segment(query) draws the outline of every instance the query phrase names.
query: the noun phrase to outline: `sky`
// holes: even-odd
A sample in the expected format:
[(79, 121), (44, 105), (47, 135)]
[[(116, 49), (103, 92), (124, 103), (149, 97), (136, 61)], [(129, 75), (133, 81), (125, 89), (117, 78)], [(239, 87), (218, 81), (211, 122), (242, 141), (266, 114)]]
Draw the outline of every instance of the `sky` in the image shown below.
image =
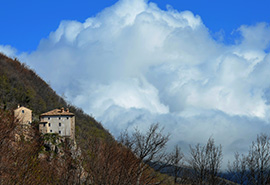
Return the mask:
[(33, 69), (61, 95), (69, 102), (81, 108), (99, 121), (116, 137), (125, 129), (131, 131), (135, 126), (142, 130), (147, 130), (152, 123), (158, 123), (172, 136), (167, 147), (171, 148), (178, 143), (185, 153), (188, 153), (189, 146), (198, 143), (206, 144), (208, 137), (213, 137), (217, 144), (223, 145), (224, 167), (228, 159), (232, 159), (234, 152), (246, 153), (252, 140), (260, 133), (269, 133), (270, 129), (269, 121), (270, 99), (270, 27), (270, 14), (266, 12), (270, 2), (264, 1), (182, 1), (162, 0), (150, 1), (140, 0), (98, 1), (99, 3), (91, 1), (19, 1), (11, 0), (0, 3), (3, 10), (0, 14), (0, 51), (11, 57), (16, 57)]
[[(21, 52), (30, 52), (36, 49), (41, 39), (48, 37), (49, 33), (56, 29), (62, 20), (76, 20), (82, 22), (88, 18), (96, 15), (107, 7), (111, 6), (117, 2), (117, 0), (101, 0), (97, 1), (85, 0), (65, 0), (67, 1), (60, 0), (56, 1), (50, 0), (41, 0), (37, 1), (33, 0), (27, 0), (23, 1), (15, 0), (1, 0), (0, 3), (1, 8), (0, 15), (0, 19), (1, 27), (6, 29), (1, 29), (0, 41), (2, 45), (10, 45)], [(270, 21), (270, 14), (268, 13), (269, 1), (265, 0), (261, 0), (257, 1), (253, 0), (226, 0), (217, 1), (215, 0), (191, 0), (187, 1), (181, 0), (153, 0), (162, 10), (166, 10), (166, 6), (169, 5), (180, 11), (188, 10), (202, 17), (204, 23), (212, 33), (221, 32), (227, 36), (226, 38), (228, 42), (232, 42), (231, 33), (243, 24), (251, 25), (260, 22)], [(24, 41), (27, 37), (27, 42)]]

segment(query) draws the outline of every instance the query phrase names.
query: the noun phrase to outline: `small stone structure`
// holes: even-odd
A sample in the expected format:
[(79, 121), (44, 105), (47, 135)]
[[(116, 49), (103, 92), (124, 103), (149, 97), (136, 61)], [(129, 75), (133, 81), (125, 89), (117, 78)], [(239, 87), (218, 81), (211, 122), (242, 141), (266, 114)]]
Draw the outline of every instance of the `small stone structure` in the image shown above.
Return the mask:
[(14, 115), (15, 119), (17, 119), (19, 123), (24, 125), (28, 125), (32, 123), (32, 110), (29, 109), (23, 106), (18, 105), (18, 108), (14, 110)]
[(63, 108), (59, 109), (55, 109), (45, 113), (41, 114), (40, 116), (39, 131), (44, 134), (49, 133), (58, 133), (60, 136), (70, 138), (70, 139), (75, 141), (75, 116), (73, 113), (69, 112), (69, 109), (66, 109), (66, 110)]
[(33, 137), (33, 135), (30, 128), (31, 128), (32, 118), (32, 110), (29, 109), (23, 106), (18, 105), (18, 106), (14, 111), (14, 117), (16, 121), (19, 124), (16, 126), (15, 133), (15, 139), (16, 141), (20, 141), (23, 138), (28, 141), (32, 139)]

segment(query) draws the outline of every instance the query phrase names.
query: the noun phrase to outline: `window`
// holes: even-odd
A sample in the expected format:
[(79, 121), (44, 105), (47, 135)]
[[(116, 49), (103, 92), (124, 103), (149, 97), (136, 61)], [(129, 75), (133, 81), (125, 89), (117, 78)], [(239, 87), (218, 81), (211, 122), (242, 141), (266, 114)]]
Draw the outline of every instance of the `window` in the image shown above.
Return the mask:
[(66, 118), (69, 119), (69, 117)]
[(59, 131), (59, 134), (61, 134), (61, 131)]
[(48, 117), (48, 120), (50, 120), (50, 117)]
[(49, 124), (49, 128), (51, 126), (50, 122)]
[(61, 123), (59, 123), (59, 128), (61, 125)]
[(49, 131), (52, 133), (52, 130)]
[(24, 113), (24, 110), (22, 110), (22, 113)]
[(43, 123), (44, 128), (46, 124), (47, 123)]
[(59, 117), (59, 121), (61, 118), (62, 117)]

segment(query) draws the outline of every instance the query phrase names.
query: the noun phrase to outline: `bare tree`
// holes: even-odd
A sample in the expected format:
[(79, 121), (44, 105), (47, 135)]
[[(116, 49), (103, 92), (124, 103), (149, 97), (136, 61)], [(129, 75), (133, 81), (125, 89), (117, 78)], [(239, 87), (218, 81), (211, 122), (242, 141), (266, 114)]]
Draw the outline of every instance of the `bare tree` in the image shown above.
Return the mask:
[(201, 146), (200, 144), (197, 144), (194, 148), (190, 146), (190, 153), (191, 157), (189, 161), (188, 159), (188, 162), (192, 170), (193, 174), (193, 178), (198, 184), (202, 185), (205, 180), (206, 180), (207, 174), (207, 166), (206, 155), (206, 151), (205, 146)]
[(214, 140), (213, 138), (209, 138), (208, 142), (206, 146), (206, 154), (208, 162), (208, 166), (209, 182), (214, 185), (216, 182), (219, 171), (221, 167), (222, 159), (222, 149), (221, 145), (217, 146), (215, 146)]
[(89, 139), (89, 147), (88, 152), (84, 154), (85, 166), (87, 182), (93, 184), (115, 185), (120, 184), (118, 185), (125, 184), (136, 184), (136, 171), (139, 163), (137, 158), (135, 156), (130, 150), (123, 146), (112, 140), (102, 140), (95, 138)]
[(253, 183), (254, 184), (258, 184), (262, 185), (270, 183), (270, 139), (268, 135), (264, 134), (260, 134), (259, 136), (258, 134), (256, 141), (252, 143), (249, 153), (247, 157), (247, 166), (249, 170), (249, 181)]
[[(159, 128), (159, 124), (152, 124), (149, 129), (145, 134), (137, 129), (136, 128), (134, 132), (130, 137), (127, 132), (120, 135), (119, 141), (133, 152), (137, 158), (139, 163), (137, 167), (136, 180), (137, 185), (144, 183), (148, 184), (156, 177), (157, 173), (151, 172), (153, 173), (145, 173), (152, 170), (151, 167), (153, 168), (158, 171), (164, 166), (166, 159), (166, 154), (164, 150), (167, 143), (169, 139), (169, 135), (165, 135), (161, 132), (163, 132), (163, 128)], [(148, 166), (151, 164), (152, 167)]]
[(236, 151), (234, 158), (235, 156), (235, 159), (232, 164), (228, 163), (228, 173), (233, 176), (229, 179), (232, 181), (241, 184), (245, 184), (243, 183), (247, 182), (247, 159), (242, 153), (241, 157), (240, 154), (237, 152)]
[(144, 134), (136, 128), (130, 136), (127, 132), (123, 132), (119, 138), (119, 144), (113, 140), (107, 139), (88, 138), (88, 144), (87, 149), (83, 150), (85, 174), (88, 183), (95, 184), (113, 185), (130, 184), (160, 184), (163, 180), (167, 179), (167, 176), (161, 175), (157, 171), (167, 164), (168, 157), (165, 152), (165, 146), (170, 136), (162, 134), (163, 130), (158, 124), (153, 124)]
[(63, 150), (62, 156), (53, 152), (51, 153), (43, 151), (44, 141), (37, 130), (30, 126), (25, 127), (17, 121), (11, 111), (4, 111), (0, 108), (0, 184), (74, 184), (80, 181), (79, 180), (77, 174), (78, 165), (76, 165), (77, 159), (72, 157), (70, 148), (66, 143), (62, 143), (64, 149)]
[(261, 135), (257, 135), (257, 137), (256, 141), (252, 142), (248, 155), (246, 156), (242, 155), (241, 158), (237, 152), (235, 155), (235, 161), (231, 164), (233, 165), (228, 165), (229, 170), (228, 170), (233, 176), (232, 180), (235, 182), (242, 184), (263, 185), (270, 184), (270, 138), (268, 135), (264, 134), (259, 134)]
[(211, 184), (216, 184), (217, 180), (217, 176), (221, 166), (222, 158), (222, 148), (220, 144), (220, 146), (216, 146), (213, 138), (209, 138), (208, 142), (207, 142), (206, 146), (202, 146), (198, 143), (194, 148), (190, 146), (190, 151), (191, 157), (189, 161), (188, 162), (193, 172), (193, 176), (197, 184), (203, 184), (207, 182)]
[(184, 155), (181, 151), (181, 148), (177, 145), (175, 145), (174, 149), (169, 155), (170, 160), (169, 164), (171, 165), (174, 178), (174, 182), (176, 185), (177, 181), (177, 180), (181, 172), (182, 172)]
[[(0, 177), (1, 181), (0, 184), (48, 184), (48, 174), (43, 170), (46, 166), (41, 166), (40, 162), (38, 158), (38, 154), (40, 150), (39, 138), (36, 132), (30, 126), (27, 132), (21, 129), (26, 129), (19, 124), (12, 113), (8, 111), (4, 111), (0, 109)], [(26, 134), (27, 133), (27, 138)]]

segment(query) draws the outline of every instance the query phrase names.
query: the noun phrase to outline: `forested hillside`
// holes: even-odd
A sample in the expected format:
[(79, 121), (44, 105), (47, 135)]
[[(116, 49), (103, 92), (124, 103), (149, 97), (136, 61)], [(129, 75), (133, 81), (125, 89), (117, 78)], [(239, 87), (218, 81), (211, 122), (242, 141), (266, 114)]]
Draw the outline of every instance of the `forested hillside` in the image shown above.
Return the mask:
[[(153, 127), (149, 130), (148, 136), (144, 136), (139, 132), (132, 136), (132, 140), (128, 137), (124, 137), (118, 142), (93, 118), (87, 115), (80, 109), (66, 103), (62, 97), (58, 96), (50, 86), (45, 82), (32, 70), (15, 59), (11, 59), (0, 53), (0, 159), (0, 184), (98, 184), (157, 184), (168, 184), (167, 176), (154, 171), (146, 162), (155, 161), (160, 162), (159, 153), (164, 147), (169, 137), (159, 134), (157, 125)], [(68, 140), (59, 141), (63, 139), (57, 134), (48, 134), (44, 135), (40, 134), (37, 128), (39, 115), (44, 112), (60, 107), (68, 107), (72, 113), (76, 115), (76, 138), (77, 146), (69, 143)], [(18, 104), (32, 109), (34, 118), (33, 125), (26, 128), (15, 119), (12, 113)], [(50, 145), (49, 150), (46, 144)]]
[(56, 94), (54, 90), (33, 71), (24, 64), (15, 59), (16, 60), (11, 59), (0, 53), (0, 108), (7, 110), (11, 110), (15, 108), (19, 104), (29, 108), (33, 110), (34, 121), (38, 122), (39, 115), (42, 113), (56, 108), (67, 107), (76, 115), (76, 137), (77, 141), (81, 142), (89, 136), (96, 136), (104, 138), (107, 137), (111, 137), (109, 133), (102, 127), (102, 125), (93, 118), (86, 114), (80, 109), (66, 103), (64, 99)]
[[(250, 150), (247, 156), (236, 153), (234, 162), (228, 164), (227, 180), (221, 178), (220, 170), (222, 162), (222, 145), (216, 145), (213, 138), (209, 138), (206, 145), (197, 144), (196, 146), (190, 146), (190, 155), (186, 158), (177, 144), (169, 154), (166, 149), (166, 145), (169, 139), (169, 134), (165, 134), (158, 124), (152, 124), (147, 132), (141, 132), (137, 127), (132, 134), (123, 131), (117, 141), (95, 119), (85, 113), (80, 109), (66, 103), (64, 99), (56, 94), (54, 90), (33, 71), (19, 61), (11, 59), (0, 53), (0, 184), (102, 184), (106, 185), (123, 184), (137, 185), (156, 184), (234, 184), (233, 182), (244, 184), (270, 184), (270, 136), (262, 134), (258, 136), (256, 141), (252, 143)], [(40, 113), (67, 106), (76, 117), (76, 139), (77, 145), (71, 143), (57, 134), (40, 134), (37, 128)], [(14, 118), (13, 110), (19, 104), (33, 110), (34, 121), (32, 126), (25, 127)], [(169, 174), (170, 176), (159, 173)]]

